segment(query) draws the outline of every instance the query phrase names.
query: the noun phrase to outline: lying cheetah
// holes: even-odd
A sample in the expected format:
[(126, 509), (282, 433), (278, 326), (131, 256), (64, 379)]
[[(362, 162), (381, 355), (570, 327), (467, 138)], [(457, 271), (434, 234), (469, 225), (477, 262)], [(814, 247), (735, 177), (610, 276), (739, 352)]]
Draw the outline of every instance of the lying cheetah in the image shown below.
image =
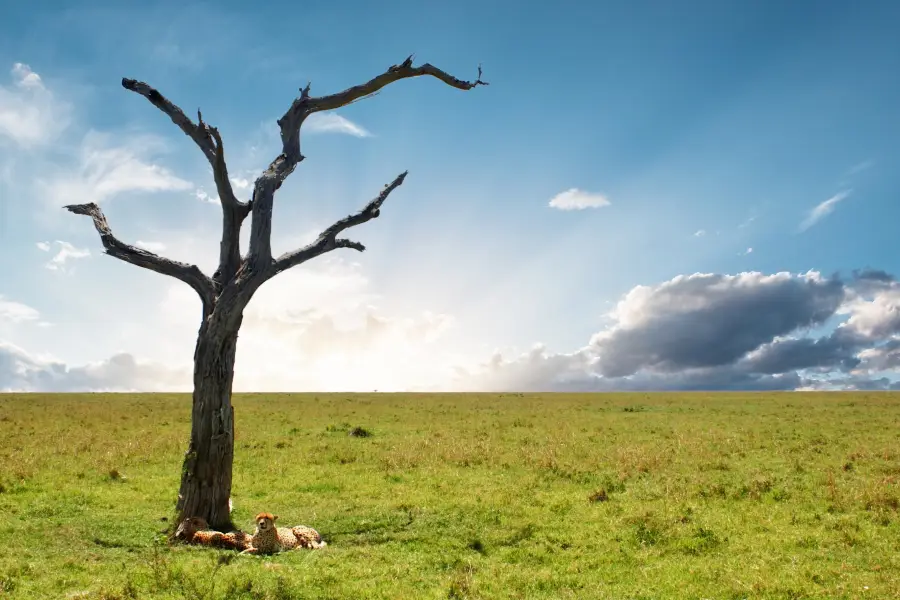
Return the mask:
[(304, 526), (286, 527), (276, 527), (274, 523), (279, 517), (270, 513), (261, 513), (256, 516), (257, 529), (250, 540), (250, 546), (241, 553), (270, 554), (296, 548), (320, 549), (327, 545), (318, 532), (312, 528)]
[(242, 551), (250, 547), (251, 536), (241, 531), (234, 531), (227, 533), (210, 530), (207, 521), (200, 517), (190, 517), (183, 520), (175, 534), (175, 538), (187, 543)]

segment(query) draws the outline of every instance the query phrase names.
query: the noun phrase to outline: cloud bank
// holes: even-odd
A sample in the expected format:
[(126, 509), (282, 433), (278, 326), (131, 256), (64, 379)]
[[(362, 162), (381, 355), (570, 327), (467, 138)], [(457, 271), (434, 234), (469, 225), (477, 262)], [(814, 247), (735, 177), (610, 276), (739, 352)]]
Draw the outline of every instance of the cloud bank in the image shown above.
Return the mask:
[[(900, 358), (900, 285), (882, 273), (858, 274), (849, 282), (811, 272), (803, 274), (746, 272), (735, 275), (701, 274), (681, 275), (656, 286), (637, 286), (624, 296), (610, 315), (611, 325), (592, 336), (586, 346), (572, 353), (553, 353), (542, 346), (509, 358), (498, 353), (474, 369), (460, 369), (454, 383), (454, 389), (510, 391), (703, 390), (766, 390), (812, 388), (892, 389), (894, 382), (882, 374)], [(844, 319), (827, 333), (815, 335), (837, 318)]]
[[(239, 347), (236, 390), (396, 391), (411, 390), (498, 391), (731, 390), (856, 389), (892, 389), (898, 386), (886, 375), (900, 364), (900, 285), (887, 272), (859, 270), (849, 278), (823, 277), (819, 272), (766, 274), (757, 272), (680, 275), (657, 285), (633, 287), (608, 315), (610, 323), (574, 352), (555, 353), (539, 343), (522, 354), (505, 356), (501, 353), (465, 363), (443, 352), (444, 333), (453, 325), (452, 317), (425, 312), (411, 319), (382, 314), (359, 266), (325, 260), (318, 268), (285, 275), (248, 307)], [(140, 360), (126, 352), (89, 365), (70, 365), (6, 344), (0, 346), (0, 389), (47, 391), (80, 390), (187, 390), (190, 385), (190, 363), (186, 360), (174, 366)], [(176, 337), (181, 348), (172, 351), (188, 357), (196, 324), (196, 300), (185, 286), (172, 286), (157, 315), (160, 337)], [(0, 302), (0, 317), (26, 327), (38, 318), (37, 312), (8, 299)]]

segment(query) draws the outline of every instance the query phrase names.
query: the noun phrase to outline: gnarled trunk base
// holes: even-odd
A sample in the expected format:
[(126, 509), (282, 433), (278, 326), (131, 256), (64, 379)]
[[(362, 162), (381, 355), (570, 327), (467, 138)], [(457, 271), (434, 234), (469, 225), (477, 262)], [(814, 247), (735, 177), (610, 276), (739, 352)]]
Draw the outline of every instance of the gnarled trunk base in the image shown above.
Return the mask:
[(229, 323), (230, 319), (222, 319), (212, 316), (204, 320), (199, 331), (195, 354), (193, 405), (190, 444), (183, 463), (181, 484), (177, 503), (178, 523), (188, 517), (202, 517), (214, 529), (227, 531), (232, 529), (229, 501), (231, 493), (234, 446), (234, 418), (231, 399), (238, 327), (240, 323)]

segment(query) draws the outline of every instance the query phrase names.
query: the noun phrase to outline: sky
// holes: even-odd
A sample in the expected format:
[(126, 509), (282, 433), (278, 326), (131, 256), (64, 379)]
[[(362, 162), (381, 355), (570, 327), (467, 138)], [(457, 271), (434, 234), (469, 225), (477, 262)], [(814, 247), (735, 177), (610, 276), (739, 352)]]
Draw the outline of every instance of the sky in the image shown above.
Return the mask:
[(535, 3), (505, 1), (303, 3), (101, 2), (16, 4), (4, 9), (0, 38), (0, 391), (188, 391), (201, 302), (185, 283), (107, 257), (89, 219), (65, 212), (64, 204), (98, 202), (120, 240), (215, 271), (221, 213), (209, 166), (196, 146), (147, 100), (120, 87), (123, 76), (145, 81), (193, 116), (198, 108), (223, 136), (234, 189), (246, 200), (256, 177), (280, 151), (276, 121), (308, 81), (313, 95), (334, 93), (378, 75), (412, 54), (463, 79), (474, 79), (481, 64), (488, 86), (464, 92), (427, 77), (395, 82), (375, 97), (307, 120), (301, 132), (304, 160), (276, 195), (273, 244), (276, 254), (301, 246), (337, 219), (358, 210), (403, 170), (410, 172), (376, 219), (352, 230), (367, 252), (339, 249), (269, 280), (247, 307), (238, 347), (235, 386), (237, 391), (512, 391), (889, 389), (897, 386), (900, 345), (900, 255), (895, 227), (900, 217), (900, 35), (900, 3), (880, 1), (664, 0)]

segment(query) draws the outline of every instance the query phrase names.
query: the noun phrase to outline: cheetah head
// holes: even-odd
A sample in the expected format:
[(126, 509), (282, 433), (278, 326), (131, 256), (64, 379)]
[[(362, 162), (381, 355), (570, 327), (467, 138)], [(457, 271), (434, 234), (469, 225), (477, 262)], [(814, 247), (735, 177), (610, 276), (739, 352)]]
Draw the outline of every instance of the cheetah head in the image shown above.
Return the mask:
[(274, 522), (278, 519), (278, 516), (271, 513), (259, 513), (255, 519), (257, 528), (260, 532), (264, 532), (275, 528)]
[(176, 539), (191, 541), (191, 540), (196, 532), (209, 529), (207, 521), (201, 517), (188, 517), (183, 520), (176, 531), (175, 536)]

